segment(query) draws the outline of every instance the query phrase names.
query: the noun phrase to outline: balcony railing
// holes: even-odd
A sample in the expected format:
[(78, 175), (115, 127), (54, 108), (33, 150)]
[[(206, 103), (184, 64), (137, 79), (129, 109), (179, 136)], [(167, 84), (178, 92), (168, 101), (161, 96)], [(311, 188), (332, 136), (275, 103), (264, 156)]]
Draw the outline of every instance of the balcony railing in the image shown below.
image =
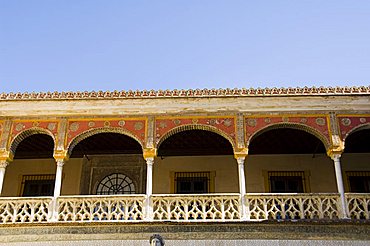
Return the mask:
[[(145, 195), (90, 196), (62, 196), (56, 199), (51, 197), (13, 198), (0, 198), (0, 224), (71, 222), (96, 222), (103, 221), (110, 222), (114, 221), (123, 222), (164, 221), (192, 222), (197, 221), (250, 221), (273, 220), (337, 220), (345, 217), (341, 208), (339, 194), (333, 194), (329, 193), (321, 194), (306, 193), (302, 194), (277, 194), (267, 193), (261, 194), (249, 193), (242, 200), (239, 194), (214, 194), (180, 195), (176, 194), (154, 195), (148, 200)], [(346, 196), (347, 208), (346, 212), (351, 219), (358, 220), (370, 220), (370, 194), (360, 194), (348, 193)]]
[(153, 220), (158, 221), (223, 221), (238, 220), (241, 218), (240, 203), (240, 196), (237, 194), (223, 194), (179, 195), (153, 195)]
[(252, 220), (281, 220), (288, 219), (292, 220), (307, 219), (327, 219), (331, 220), (335, 219), (339, 219), (342, 213), (340, 203), (340, 198), (338, 194), (327, 194), (329, 193), (321, 194), (306, 193), (298, 194), (285, 194), (248, 194), (246, 197), (247, 219)]

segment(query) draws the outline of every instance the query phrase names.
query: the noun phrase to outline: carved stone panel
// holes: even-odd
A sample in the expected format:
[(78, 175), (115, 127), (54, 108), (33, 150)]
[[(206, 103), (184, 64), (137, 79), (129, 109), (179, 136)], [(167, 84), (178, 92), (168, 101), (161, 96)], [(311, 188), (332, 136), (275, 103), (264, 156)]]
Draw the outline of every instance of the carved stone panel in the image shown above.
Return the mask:
[(114, 173), (121, 173), (129, 177), (133, 182), (135, 186), (136, 193), (141, 194), (145, 193), (146, 177), (146, 164), (144, 159), (142, 155), (129, 154), (131, 155), (89, 155), (84, 157), (81, 177), (80, 192), (81, 195), (89, 194), (93, 195), (97, 193), (96, 192), (97, 186), (102, 179), (107, 176)]

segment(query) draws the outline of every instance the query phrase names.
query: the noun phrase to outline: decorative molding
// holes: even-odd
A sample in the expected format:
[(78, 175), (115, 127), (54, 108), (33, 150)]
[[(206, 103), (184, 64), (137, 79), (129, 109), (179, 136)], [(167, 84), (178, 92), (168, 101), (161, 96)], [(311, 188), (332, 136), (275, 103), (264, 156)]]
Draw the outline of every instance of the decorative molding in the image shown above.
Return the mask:
[(64, 151), (64, 144), (66, 140), (67, 131), (68, 121), (66, 118), (62, 118), (64, 119), (61, 119), (59, 124), (57, 136), (56, 141), (56, 150), (60, 151)]
[(97, 99), (111, 99), (134, 98), (176, 98), (180, 97), (184, 98), (213, 97), (240, 97), (263, 96), (288, 96), (337, 95), (370, 95), (370, 86), (362, 86), (358, 87), (354, 86), (352, 87), (312, 87), (280, 88), (252, 88), (232, 89), (228, 88), (224, 89), (190, 89), (186, 90), (182, 89), (178, 90), (158, 90), (114, 91), (67, 92), (34, 92), (30, 93), (26, 92), (10, 93), (0, 93), (0, 101), (13, 100), (63, 100), (74, 100)]
[(12, 121), (11, 120), (7, 120), (5, 121), (1, 121), (0, 124), (0, 149), (7, 150), (8, 150), (9, 146), (8, 145), (11, 132)]
[(236, 138), (237, 146), (240, 150), (241, 149), (245, 148), (245, 131), (244, 118), (242, 113), (238, 113), (237, 115), (236, 122)]
[(146, 148), (153, 148), (156, 146), (154, 146), (155, 128), (155, 120), (153, 116), (149, 116), (147, 121), (146, 136), (147, 134), (146, 143)]

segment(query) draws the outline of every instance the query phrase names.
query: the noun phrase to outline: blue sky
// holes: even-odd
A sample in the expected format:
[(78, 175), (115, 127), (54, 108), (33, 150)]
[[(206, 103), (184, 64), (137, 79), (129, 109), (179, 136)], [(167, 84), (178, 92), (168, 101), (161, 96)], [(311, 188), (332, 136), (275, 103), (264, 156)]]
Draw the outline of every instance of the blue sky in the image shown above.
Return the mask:
[(337, 0), (274, 0), (268, 1), (228, 0), (173, 0), (169, 1), (113, 0), (62, 0), (0, 0), (0, 91), (50, 91), (155, 89), (261, 87), (346, 86), (370, 84), (370, 0), (345, 1)]

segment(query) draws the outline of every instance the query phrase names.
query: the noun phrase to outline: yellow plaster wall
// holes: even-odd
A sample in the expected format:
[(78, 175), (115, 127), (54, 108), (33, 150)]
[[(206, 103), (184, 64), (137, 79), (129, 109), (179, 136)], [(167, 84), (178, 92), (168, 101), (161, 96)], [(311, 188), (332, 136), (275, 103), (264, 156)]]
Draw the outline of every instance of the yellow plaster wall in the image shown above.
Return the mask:
[(308, 180), (310, 189), (310, 192), (336, 192), (336, 185), (334, 167), (332, 160), (326, 154), (322, 154), (313, 156), (311, 155), (252, 155), (248, 156), (245, 163), (246, 185), (247, 192), (254, 193), (269, 192), (267, 174), (268, 171), (305, 171), (308, 176)]
[(348, 179), (346, 175), (347, 170), (348, 171), (370, 171), (370, 153), (362, 153), (358, 154), (348, 153), (343, 153), (341, 159), (341, 163), (343, 175), (342, 174), (345, 188), (346, 191), (349, 192), (349, 188)]
[[(24, 175), (45, 174), (55, 174), (56, 170), (56, 165), (54, 159), (17, 159), (10, 163), (6, 170), (3, 189), (2, 196), (20, 196), (22, 176)], [(74, 195), (79, 194), (80, 179), (82, 164), (82, 159), (72, 159), (66, 163), (63, 168), (63, 181), (61, 195)]]
[(233, 193), (238, 192), (238, 180), (237, 163), (233, 156), (209, 156), (189, 157), (183, 156), (185, 157), (164, 157), (164, 159), (156, 158), (153, 169), (153, 193), (162, 194), (166, 194), (171, 193), (171, 186), (173, 186), (171, 172), (185, 172), (208, 171), (215, 172), (215, 193)]

